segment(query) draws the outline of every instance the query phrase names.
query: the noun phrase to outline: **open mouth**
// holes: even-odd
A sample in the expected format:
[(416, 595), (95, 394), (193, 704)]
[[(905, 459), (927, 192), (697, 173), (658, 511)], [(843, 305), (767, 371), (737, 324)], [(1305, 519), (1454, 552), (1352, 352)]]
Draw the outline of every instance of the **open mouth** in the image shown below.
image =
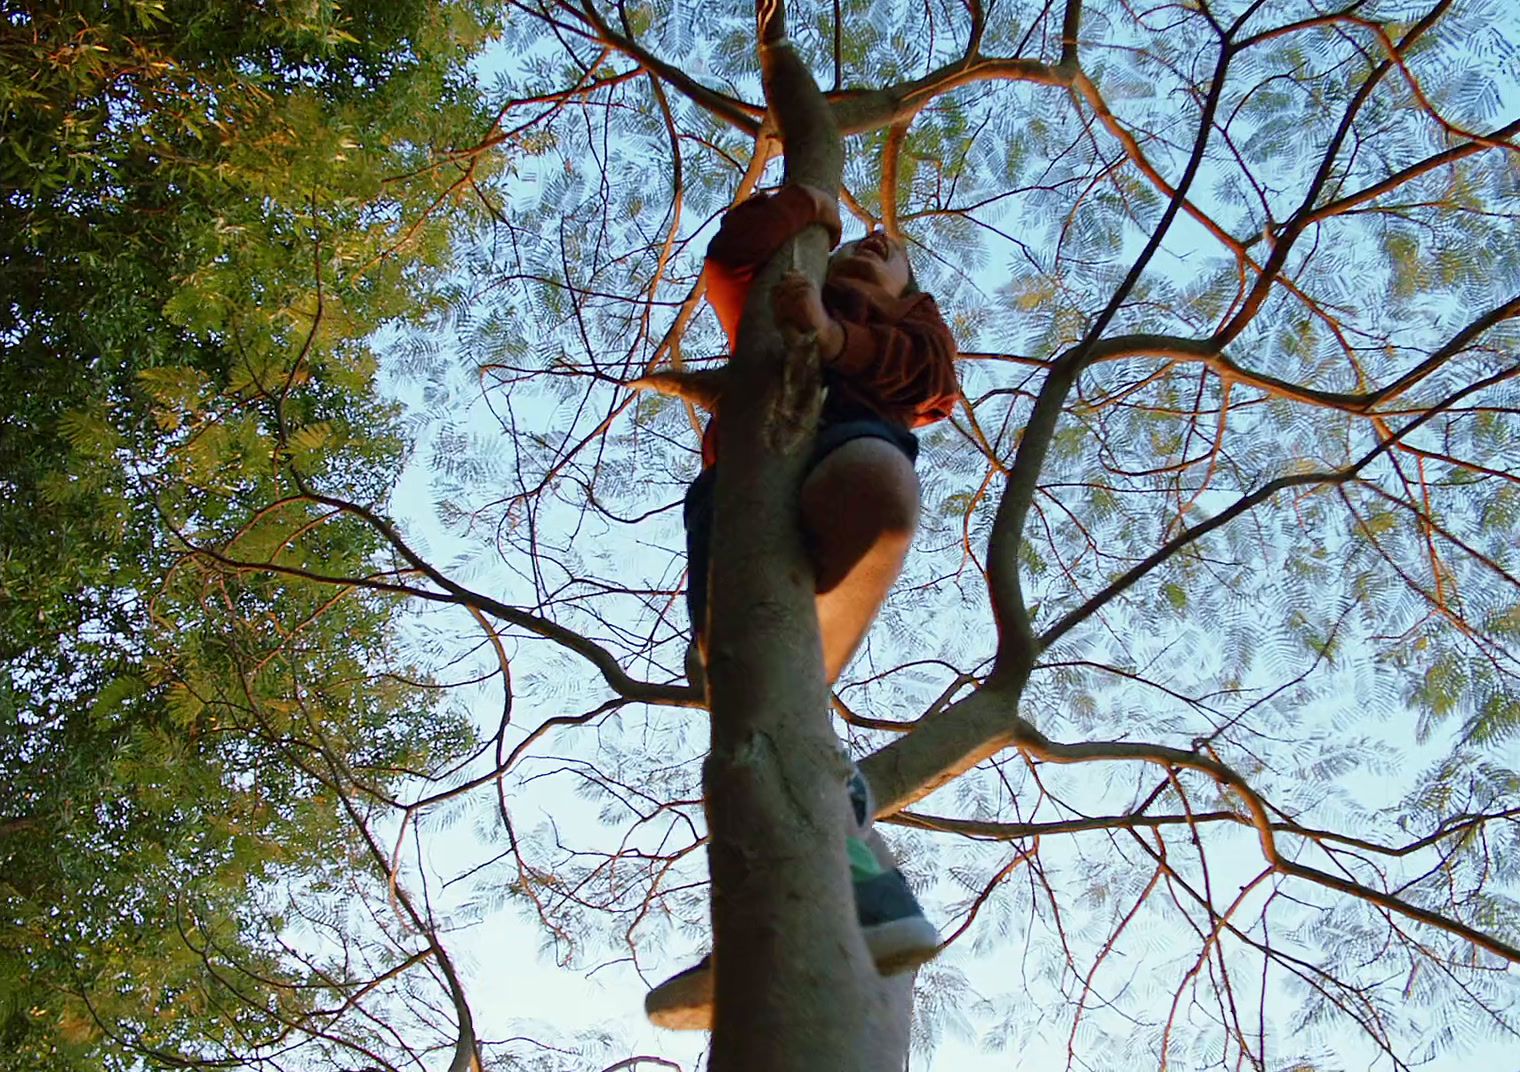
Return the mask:
[(864, 254), (871, 256), (879, 260), (886, 260), (889, 254), (888, 244), (885, 234), (881, 232), (874, 232), (858, 241), (855, 251), (857, 255)]

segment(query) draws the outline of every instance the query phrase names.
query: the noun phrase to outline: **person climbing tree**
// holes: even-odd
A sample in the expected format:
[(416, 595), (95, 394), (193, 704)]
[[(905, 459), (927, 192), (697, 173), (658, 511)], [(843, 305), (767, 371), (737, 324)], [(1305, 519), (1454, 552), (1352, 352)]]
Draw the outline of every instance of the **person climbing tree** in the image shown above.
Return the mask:
[[(789, 269), (770, 291), (770, 306), (777, 328), (796, 345), (810, 337), (821, 361), (824, 398), (799, 493), (799, 517), (813, 577), (825, 677), (831, 686), (858, 648), (899, 573), (916, 529), (919, 506), (918, 440), (911, 430), (948, 417), (960, 393), (954, 371), (955, 343), (933, 297), (919, 290), (902, 240), (875, 229), (832, 254), (822, 288), (803, 272)], [(757, 194), (726, 214), (706, 253), (707, 295), (734, 350), (738, 347), (743, 313), (757, 275), (788, 241), (813, 224), (825, 229), (832, 249), (842, 236), (836, 195), (818, 187), (792, 182), (773, 194)], [(870, 954), (883, 975), (911, 969), (935, 955), (938, 933), (927, 921), (879, 835), (869, 830), (874, 810), (865, 780), (852, 770), (848, 786), (845, 834), (857, 915)], [(689, 559), (687, 598), (695, 658), (687, 661), (694, 686), (702, 686), (708, 622), (708, 585), (724, 376), (723, 369), (697, 373), (661, 372), (636, 381), (636, 385), (686, 397), (714, 411), (702, 440), (702, 470), (687, 491), (684, 508)], [(646, 1010), (654, 1023), (671, 1028), (707, 1029), (712, 1017), (712, 961), (708, 958), (655, 987), (646, 998)], [(782, 46), (772, 60), (809, 77), (790, 47)]]

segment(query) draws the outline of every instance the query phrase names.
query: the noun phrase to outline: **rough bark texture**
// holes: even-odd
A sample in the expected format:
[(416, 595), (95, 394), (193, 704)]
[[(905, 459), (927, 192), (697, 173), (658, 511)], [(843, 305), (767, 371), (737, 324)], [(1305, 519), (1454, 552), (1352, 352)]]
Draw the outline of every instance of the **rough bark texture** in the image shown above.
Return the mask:
[[(907, 976), (883, 983), (870, 960), (856, 923), (842, 834), (844, 768), (831, 731), (811, 575), (797, 522), (797, 494), (818, 403), (816, 351), (805, 344), (788, 353), (768, 308), (771, 286), (793, 263), (821, 281), (828, 245), (822, 229), (814, 226), (783, 248), (758, 278), (745, 312), (724, 411), (713, 555), (709, 670), (714, 744), (705, 772), (711, 842), (717, 1004), (711, 1066), (716, 1070), (901, 1069), (906, 1051), (911, 995)], [(842, 170), (841, 138), (817, 86), (789, 46), (762, 48), (767, 96), (785, 145), (787, 179), (837, 190)], [(810, 431), (800, 437), (775, 435), (777, 425), (799, 422)], [(761, 29), (761, 40), (776, 40), (778, 12)]]

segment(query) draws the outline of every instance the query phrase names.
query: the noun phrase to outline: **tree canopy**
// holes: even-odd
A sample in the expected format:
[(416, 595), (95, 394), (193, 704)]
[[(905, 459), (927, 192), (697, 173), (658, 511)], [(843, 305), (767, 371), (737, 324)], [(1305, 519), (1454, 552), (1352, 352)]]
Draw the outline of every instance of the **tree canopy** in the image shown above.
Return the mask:
[[(4, 423), (0, 423), (0, 734), (0, 1040), (19, 1068), (248, 1065), (271, 1067), (688, 1067), (685, 1042), (637, 1058), (600, 1009), (560, 1024), (506, 1025), (480, 1013), (536, 971), (589, 971), (632, 1012), (645, 984), (687, 964), (711, 933), (701, 764), (711, 744), (704, 697), (686, 685), (680, 494), (697, 467), (698, 413), (624, 385), (649, 370), (716, 366), (727, 346), (702, 301), (701, 252), (722, 210), (781, 177), (781, 143), (765, 109), (754, 10), (695, 3), (139, 3), (21, 7), (0, 28)], [(1514, 380), (1520, 373), (1520, 102), (1513, 11), (1481, 0), (931, 3), (793, 5), (786, 32), (817, 78), (844, 149), (841, 203), (848, 234), (876, 224), (901, 234), (959, 338), (963, 405), (923, 435), (924, 518), (908, 571), (831, 702), (909, 872), (949, 943), (914, 984), (913, 1063), (967, 1047), (1088, 1067), (1402, 1068), (1509, 1044), (1516, 1031), (1520, 477)], [(538, 929), (545, 965), (471, 963), (468, 951), (510, 916)], [(758, 695), (785, 695), (797, 667), (764, 653), (748, 673)], [(746, 619), (730, 639), (779, 651)], [(721, 1025), (711, 1063), (723, 1068), (737, 1036)], [(776, 761), (804, 781), (817, 773), (790, 752)]]
[(381, 788), (461, 748), (471, 730), (439, 716), (427, 696), (383, 677), (406, 663), (383, 657), (395, 603), (217, 571), (185, 557), (187, 538), (227, 541), (258, 517), (273, 523), (238, 546), (261, 556), (342, 572), (367, 569), (381, 542), (365, 525), (319, 524), (320, 512), (291, 495), (306, 477), (361, 500), (382, 497), (403, 454), (395, 407), (375, 390), (376, 357), (367, 339), (379, 324), (422, 314), (463, 214), (409, 235), (408, 225), (457, 180), (431, 152), (480, 127), (483, 103), (464, 65), (486, 36), (488, 13), (466, 4), (401, 3), (343, 12), (335, 6), (145, 3), (29, 5), (7, 12), (0, 34), (0, 282), (6, 416), (0, 427), (0, 650), (0, 779), (5, 803), (0, 813), (0, 1045), (11, 1068), (136, 1067), (136, 1061), (223, 1060), (250, 1047), (276, 1044), (328, 998), (278, 941), (280, 905), (260, 892), (294, 880), (316, 901), (324, 884), (341, 890), (354, 838), (325, 763), (338, 763)]

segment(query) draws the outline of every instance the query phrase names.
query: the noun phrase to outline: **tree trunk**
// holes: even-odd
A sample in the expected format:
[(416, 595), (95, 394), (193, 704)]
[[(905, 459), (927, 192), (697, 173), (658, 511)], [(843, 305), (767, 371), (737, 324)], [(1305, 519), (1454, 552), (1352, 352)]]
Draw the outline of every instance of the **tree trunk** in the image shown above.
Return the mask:
[[(716, 1002), (712, 1065), (715, 1072), (902, 1069), (905, 1058), (911, 997), (910, 976), (883, 981), (868, 956), (856, 919), (843, 837), (845, 771), (830, 725), (811, 570), (800, 537), (797, 494), (820, 400), (816, 350), (805, 344), (788, 353), (769, 310), (769, 291), (784, 270), (794, 264), (821, 281), (828, 252), (823, 228), (812, 227), (784, 246), (760, 274), (746, 306), (725, 400), (714, 528), (709, 666), (713, 743), (704, 773), (711, 843)], [(837, 191), (843, 170), (841, 138), (818, 87), (788, 44), (782, 42), (779, 10), (760, 26), (767, 99), (784, 143), (786, 179)]]

